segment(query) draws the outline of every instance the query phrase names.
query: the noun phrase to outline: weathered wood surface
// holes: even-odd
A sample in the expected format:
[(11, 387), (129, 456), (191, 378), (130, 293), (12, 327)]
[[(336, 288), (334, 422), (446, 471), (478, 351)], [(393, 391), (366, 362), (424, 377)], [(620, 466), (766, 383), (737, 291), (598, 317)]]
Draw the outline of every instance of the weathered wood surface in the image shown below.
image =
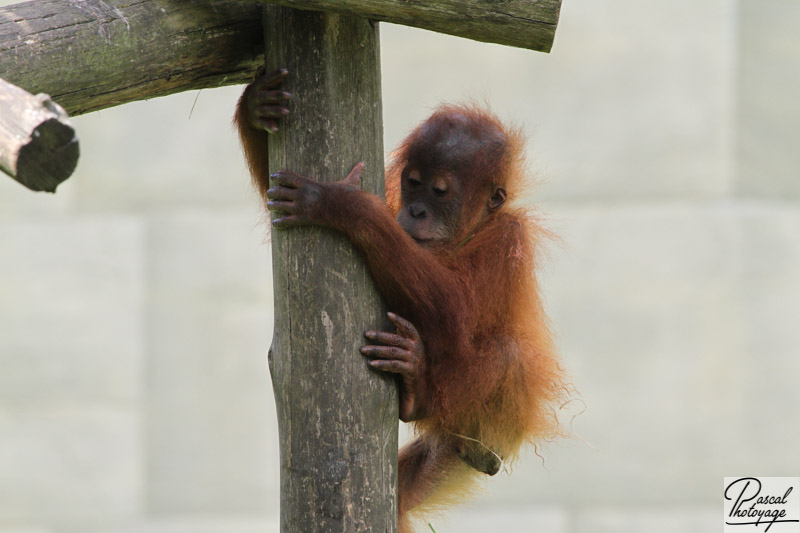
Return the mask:
[(547, 52), (551, 50), (559, 17), (561, 0), (261, 0), (266, 2), (304, 9), (330, 11), (426, 29), (480, 41), (496, 43)]
[(0, 77), (31, 92), (48, 94), (73, 116), (137, 100), (161, 96), (188, 90), (244, 83), (250, 80), (263, 52), (262, 5), (252, 2), (220, 2), (216, 0), (35, 0), (0, 8)]
[(54, 192), (57, 186), (71, 175), (77, 164), (79, 153), (78, 139), (65, 111), (44, 94), (33, 95), (14, 85), (0, 79), (0, 169), (7, 174), (31, 190)]
[[(270, 361), (279, 421), (281, 477), (281, 532), (396, 532), (397, 437), (398, 405), (394, 381), (371, 370), (358, 350), (365, 342), (363, 331), (387, 327), (381, 300), (361, 256), (341, 234), (317, 228), (295, 228), (284, 231), (272, 230), (272, 244), (276, 319)], [(366, 161), (362, 188), (383, 195), (383, 156), (378, 25), (365, 19), (269, 6), (265, 9), (266, 69), (289, 68), (285, 89), (293, 94), (291, 112), (278, 134), (269, 138), (270, 169), (288, 168), (323, 181), (342, 180), (357, 161)]]

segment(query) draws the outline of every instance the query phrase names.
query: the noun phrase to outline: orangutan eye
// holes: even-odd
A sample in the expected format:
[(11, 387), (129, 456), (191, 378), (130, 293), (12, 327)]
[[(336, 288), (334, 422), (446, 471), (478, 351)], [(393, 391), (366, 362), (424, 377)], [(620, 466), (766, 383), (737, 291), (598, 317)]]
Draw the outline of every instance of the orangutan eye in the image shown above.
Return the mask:
[(414, 188), (419, 187), (422, 183), (420, 174), (417, 170), (413, 170), (408, 173), (407, 178), (408, 185)]

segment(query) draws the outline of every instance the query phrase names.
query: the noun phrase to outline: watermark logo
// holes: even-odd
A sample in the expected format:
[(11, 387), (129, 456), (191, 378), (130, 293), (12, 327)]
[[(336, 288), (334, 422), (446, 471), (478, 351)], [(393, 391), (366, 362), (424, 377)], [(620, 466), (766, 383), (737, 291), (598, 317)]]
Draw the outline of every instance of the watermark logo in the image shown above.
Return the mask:
[(778, 533), (800, 533), (800, 478), (786, 477), (725, 477), (724, 482), (724, 533), (759, 533), (763, 532)]

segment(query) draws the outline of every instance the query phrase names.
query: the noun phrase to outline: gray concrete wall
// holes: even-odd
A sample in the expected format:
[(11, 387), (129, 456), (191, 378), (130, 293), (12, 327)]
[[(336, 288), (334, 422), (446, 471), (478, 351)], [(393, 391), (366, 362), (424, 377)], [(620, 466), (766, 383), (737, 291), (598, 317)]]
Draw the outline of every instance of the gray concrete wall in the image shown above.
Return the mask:
[[(800, 9), (791, 0), (656, 0), (565, 0), (555, 50), (545, 55), (387, 25), (382, 26), (386, 147), (391, 147), (441, 100), (482, 99), (530, 133), (529, 154), (537, 184), (528, 201), (537, 202), (549, 227), (559, 235), (542, 267), (544, 294), (561, 352), (587, 407), (572, 423), (577, 437), (527, 454), (511, 475), (489, 480), (481, 497), (433, 523), (437, 532), (542, 531), (557, 533), (720, 531), (722, 478), (726, 475), (800, 475), (800, 356), (800, 151), (800, 32)], [(265, 357), (273, 326), (269, 252), (261, 207), (252, 192), (230, 122), (239, 87), (139, 102), (76, 119), (84, 153), (76, 174), (54, 195), (34, 194), (8, 179), (0, 179), (0, 533), (247, 533), (277, 531), (278, 484), (276, 423)]]

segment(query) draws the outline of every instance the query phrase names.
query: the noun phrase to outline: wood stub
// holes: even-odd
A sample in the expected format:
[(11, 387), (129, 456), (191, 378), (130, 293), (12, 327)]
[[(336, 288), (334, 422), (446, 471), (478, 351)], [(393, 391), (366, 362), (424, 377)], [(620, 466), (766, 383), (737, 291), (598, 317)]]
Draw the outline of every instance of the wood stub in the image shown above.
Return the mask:
[(65, 111), (45, 94), (33, 95), (5, 81), (0, 78), (0, 169), (23, 185), (34, 191), (55, 192), (57, 186), (71, 175), (75, 169), (79, 158), (79, 144), (74, 130)]

